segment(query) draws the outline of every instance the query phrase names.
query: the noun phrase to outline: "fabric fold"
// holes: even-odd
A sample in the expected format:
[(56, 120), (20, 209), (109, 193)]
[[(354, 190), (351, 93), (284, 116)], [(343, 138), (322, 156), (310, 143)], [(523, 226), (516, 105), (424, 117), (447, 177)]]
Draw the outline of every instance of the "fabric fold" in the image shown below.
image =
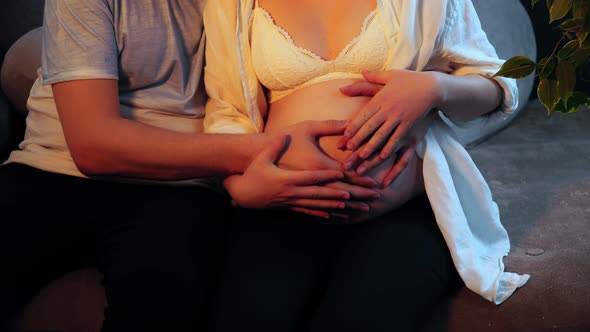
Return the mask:
[(504, 271), (503, 258), (509, 254), (510, 244), (508, 234), (501, 222), (498, 206), (493, 199), (491, 191), (483, 176), (464, 147), (448, 133), (452, 131), (439, 119), (429, 130), (416, 152), (423, 161), (423, 172), (425, 188), (439, 227), (449, 249), (455, 266), (466, 287), (497, 305), (502, 303), (529, 280), (530, 276), (526, 274), (521, 275)]

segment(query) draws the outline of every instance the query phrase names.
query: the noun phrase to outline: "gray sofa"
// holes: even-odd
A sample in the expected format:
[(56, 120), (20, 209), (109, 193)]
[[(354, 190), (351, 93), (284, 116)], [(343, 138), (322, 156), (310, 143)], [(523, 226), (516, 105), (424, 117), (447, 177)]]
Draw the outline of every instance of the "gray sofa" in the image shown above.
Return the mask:
[[(500, 306), (493, 305), (464, 288), (437, 309), (437, 314), (429, 326), (429, 331), (469, 332), (474, 331), (507, 332), (568, 331), (590, 331), (590, 217), (590, 134), (590, 109), (575, 114), (547, 116), (533, 93), (535, 82), (530, 77), (518, 81), (521, 93), (519, 111), (501, 127), (482, 126), (486, 139), (481, 141), (465, 135), (463, 140), (491, 187), (512, 241), (512, 253), (506, 260), (507, 270), (531, 274), (532, 280)], [(0, 159), (5, 158), (22, 138), (26, 111), (25, 102), (39, 63), (40, 30), (43, 2), (38, 0), (20, 0), (0, 3), (0, 59), (4, 58), (0, 96)], [(98, 272), (92, 268), (77, 270), (56, 280), (40, 291), (27, 307), (19, 321), (18, 331), (48, 331), (81, 332), (100, 330), (105, 299)], [(534, 58), (550, 46), (537, 44), (544, 41), (537, 30), (537, 40), (526, 9), (518, 0), (473, 0), (488, 36), (503, 59), (518, 54)]]

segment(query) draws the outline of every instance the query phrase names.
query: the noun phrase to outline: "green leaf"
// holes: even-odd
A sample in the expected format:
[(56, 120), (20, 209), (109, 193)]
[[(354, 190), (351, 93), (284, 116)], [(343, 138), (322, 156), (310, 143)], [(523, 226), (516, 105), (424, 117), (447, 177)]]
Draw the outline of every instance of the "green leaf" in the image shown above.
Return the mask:
[(557, 81), (548, 79), (544, 79), (540, 81), (538, 86), (537, 93), (540, 100), (547, 110), (549, 115), (553, 112), (556, 105), (560, 100), (557, 89)]
[(566, 113), (574, 113), (582, 109), (583, 106), (590, 102), (590, 98), (584, 94), (578, 91), (574, 91), (573, 93), (567, 100), (559, 102), (554, 109), (555, 112)]
[(573, 0), (554, 0), (550, 8), (550, 19), (549, 23), (551, 23), (564, 17), (565, 17), (572, 8), (573, 4)]
[(572, 31), (576, 32), (580, 30), (584, 25), (584, 19), (582, 18), (577, 18), (573, 19), (569, 19), (565, 21), (561, 24), (558, 27), (566, 31)]
[(552, 74), (555, 68), (555, 61), (551, 58), (546, 57), (542, 59), (541, 59), (538, 64), (539, 69), (538, 71), (538, 75), (541, 79), (545, 79), (546, 78)]
[(512, 78), (522, 78), (527, 76), (534, 72), (536, 67), (536, 63), (528, 58), (524, 56), (515, 56), (505, 61), (505, 62), (500, 69), (493, 77), (500, 76)]
[(557, 82), (557, 88), (559, 95), (562, 100), (567, 100), (572, 93), (576, 85), (576, 73), (575, 68), (573, 64), (567, 61), (562, 61), (558, 63), (556, 70)]
[(573, 4), (573, 8), (572, 10), (573, 14), (573, 18), (583, 18), (587, 15), (586, 14), (590, 12), (590, 2), (585, 0), (575, 0)]
[(577, 40), (571, 40), (562, 47), (557, 56), (559, 60), (564, 60), (568, 59), (575, 54), (575, 52), (579, 49), (579, 45)]

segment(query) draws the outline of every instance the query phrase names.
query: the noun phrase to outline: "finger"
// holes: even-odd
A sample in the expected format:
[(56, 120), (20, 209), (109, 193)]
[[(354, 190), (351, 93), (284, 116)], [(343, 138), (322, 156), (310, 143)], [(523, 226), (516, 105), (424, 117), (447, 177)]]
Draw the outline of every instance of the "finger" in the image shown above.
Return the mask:
[(356, 96), (365, 96), (372, 97), (378, 93), (383, 87), (383, 85), (369, 82), (365, 81), (359, 81), (343, 87), (339, 90), (345, 95), (353, 97)]
[(333, 209), (342, 210), (346, 208), (346, 204), (344, 202), (336, 200), (307, 199), (303, 198), (298, 198), (294, 199), (288, 200), (284, 204), (294, 207), (308, 208), (315, 209)]
[(360, 212), (368, 212), (370, 211), (370, 207), (367, 203), (363, 202), (353, 201), (349, 201), (345, 203), (345, 207), (344, 210), (348, 210)]
[[(385, 119), (382, 113), (377, 113), (370, 118), (366, 120), (352, 137), (351, 137), (346, 146), (347, 149), (353, 151), (357, 149), (368, 137), (372, 136), (375, 132), (379, 130), (382, 125), (385, 121)], [(362, 151), (359, 156), (363, 159), (369, 158), (370, 154), (364, 155)], [(389, 136), (389, 134), (386, 135)]]
[(317, 136), (337, 135), (343, 133), (347, 126), (348, 122), (347, 120), (326, 120), (322, 121), (309, 121), (309, 131), (312, 135)]
[(288, 177), (290, 184), (297, 186), (304, 186), (320, 184), (337, 180), (344, 178), (344, 174), (340, 171), (336, 170), (324, 170), (302, 171), (284, 170), (284, 176)]
[[(363, 147), (360, 152), (360, 158), (366, 159), (370, 156), (376, 153), (378, 149), (382, 148), (386, 143), (399, 122), (395, 121), (385, 121), (378, 130), (378, 131), (374, 133), (368, 142)], [(386, 157), (380, 159), (386, 159)]]
[(330, 219), (330, 213), (326, 211), (310, 209), (298, 207), (290, 207), (289, 209), (296, 212), (306, 214), (312, 216), (321, 218), (326, 219)]
[(351, 195), (345, 190), (327, 186), (308, 186), (304, 187), (295, 187), (291, 189), (286, 193), (285, 192), (285, 197), (295, 199), (295, 198), (312, 199), (317, 199), (348, 200)]
[(408, 126), (401, 124), (395, 129), (395, 131), (388, 141), (382, 149), (379, 155), (381, 159), (387, 159), (392, 153), (396, 153), (401, 147), (403, 143), (401, 139), (406, 137), (409, 130)]
[(346, 146), (346, 145), (349, 140), (349, 138), (343, 135), (342, 135), (338, 142), (337, 143), (337, 148), (344, 151), (347, 149)]
[(416, 144), (412, 144), (412, 145), (406, 148), (401, 155), (387, 174), (383, 180), (383, 186), (389, 186), (407, 167), (416, 150)]
[(394, 74), (394, 71), (385, 71), (381, 70), (369, 71), (365, 70), (361, 73), (367, 82), (384, 85), (388, 83), (391, 79)]
[(344, 172), (344, 177), (341, 182), (343, 182), (371, 189), (371, 188), (375, 188), (377, 186), (377, 182), (373, 179), (371, 177), (365, 176), (360, 176), (353, 172)]
[(356, 169), (356, 173), (360, 176), (373, 169), (388, 159), (381, 159), (379, 156), (375, 155), (374, 157), (367, 160), (361, 163)]
[(350, 154), (344, 162), (343, 165), (343, 169), (344, 171), (348, 171), (353, 169), (357, 167), (363, 161), (360, 157), (360, 152), (361, 151), (357, 150), (350, 153)]
[(275, 163), (285, 146), (287, 140), (285, 134), (279, 134), (275, 140), (267, 147), (262, 151), (260, 153), (258, 157), (265, 161), (272, 163)]
[(370, 207), (367, 203), (363, 202), (345, 202), (325, 200), (301, 199), (295, 199), (286, 202), (290, 205), (296, 207), (312, 209), (332, 210), (341, 211), (350, 211), (348, 212), (336, 212), (339, 213), (351, 213), (366, 212), (370, 211)]
[(347, 183), (338, 181), (325, 185), (327, 186), (336, 189), (342, 190), (347, 192), (350, 196), (349, 200), (360, 201), (369, 201), (374, 200), (380, 198), (380, 193), (373, 189), (369, 189), (365, 187)]
[(350, 120), (350, 122), (346, 128), (343, 135), (349, 139), (353, 137), (362, 126), (364, 124), (375, 114), (379, 111), (381, 103), (378, 102), (378, 99), (376, 102), (376, 97), (374, 97), (362, 107), (360, 111), (355, 114)]

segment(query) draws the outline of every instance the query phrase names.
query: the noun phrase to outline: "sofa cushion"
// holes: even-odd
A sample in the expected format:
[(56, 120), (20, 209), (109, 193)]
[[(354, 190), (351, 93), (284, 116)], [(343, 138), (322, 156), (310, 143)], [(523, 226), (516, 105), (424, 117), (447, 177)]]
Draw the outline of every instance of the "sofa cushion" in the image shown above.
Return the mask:
[(37, 77), (37, 70), (41, 65), (42, 28), (39, 27), (30, 31), (20, 38), (6, 53), (2, 67), (0, 78), (0, 83), (7, 98), (16, 110), (22, 113), (26, 113), (26, 104), (30, 90)]
[(45, 288), (31, 301), (23, 315), (15, 332), (48, 331), (73, 332), (100, 332), (104, 315), (104, 308), (106, 304), (104, 292), (101, 286), (101, 276), (95, 269), (85, 268), (70, 273), (55, 281)]

